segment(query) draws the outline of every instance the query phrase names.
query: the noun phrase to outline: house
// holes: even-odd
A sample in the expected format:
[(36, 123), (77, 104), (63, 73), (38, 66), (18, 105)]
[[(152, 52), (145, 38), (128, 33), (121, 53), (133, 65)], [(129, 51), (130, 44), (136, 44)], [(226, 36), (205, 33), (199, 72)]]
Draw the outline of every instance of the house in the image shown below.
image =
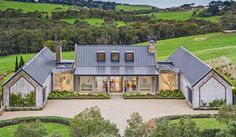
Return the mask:
[(69, 92), (73, 91), (81, 93), (115, 93), (119, 94), (128, 93), (145, 93), (156, 94), (162, 90), (175, 90), (180, 89), (184, 94), (189, 105), (194, 109), (196, 109), (207, 106), (214, 100), (224, 100), (228, 104), (232, 104), (232, 88), (230, 84), (214, 70), (184, 48), (180, 47), (164, 62), (156, 62), (155, 55), (156, 49), (153, 41), (147, 46), (106, 45), (75, 45), (75, 60), (62, 60), (62, 51), (61, 46), (58, 46), (55, 53), (46, 47), (41, 50), (35, 57), (21, 68), (7, 81), (3, 84), (3, 104), (9, 109), (21, 108), (32, 109), (42, 109), (47, 101), (48, 94), (52, 91), (65, 91)]

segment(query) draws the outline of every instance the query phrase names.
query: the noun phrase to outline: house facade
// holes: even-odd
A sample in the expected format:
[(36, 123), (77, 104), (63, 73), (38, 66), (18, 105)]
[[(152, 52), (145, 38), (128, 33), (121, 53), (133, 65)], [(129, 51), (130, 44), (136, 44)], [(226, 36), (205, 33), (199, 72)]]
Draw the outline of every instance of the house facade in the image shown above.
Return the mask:
[(215, 100), (223, 100), (228, 104), (232, 104), (232, 88), (230, 84), (214, 70), (191, 53), (182, 47), (178, 48), (165, 62), (157, 62), (155, 58), (155, 53), (156, 51), (154, 42), (150, 42), (148, 46), (105, 45), (75, 45), (75, 60), (62, 60), (62, 50), (59, 45), (56, 49), (56, 53), (45, 47), (30, 61), (25, 65), (8, 80), (3, 84), (3, 105), (7, 106), (8, 109), (17, 108), (42, 109), (47, 101), (48, 94), (52, 91), (60, 91), (84, 93), (115, 93), (119, 94), (128, 93), (145, 93), (156, 94), (162, 90), (181, 90), (185, 96), (188, 103), (193, 109), (196, 109), (207, 106), (211, 102)]

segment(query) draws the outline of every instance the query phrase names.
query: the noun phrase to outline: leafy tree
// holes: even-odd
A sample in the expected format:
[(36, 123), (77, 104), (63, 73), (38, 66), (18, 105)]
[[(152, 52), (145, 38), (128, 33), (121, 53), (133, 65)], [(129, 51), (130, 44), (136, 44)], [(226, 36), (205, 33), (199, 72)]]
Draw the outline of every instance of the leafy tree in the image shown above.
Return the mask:
[(22, 56), (20, 57), (19, 68), (21, 68), (25, 63), (23, 57)]
[(19, 68), (18, 63), (18, 56), (16, 56), (15, 67), (15, 72), (18, 71)]
[(221, 121), (219, 122), (223, 122), (227, 124), (228, 124), (232, 121), (236, 121), (236, 105), (222, 105), (217, 116), (217, 120)]
[(127, 120), (128, 124), (128, 126), (125, 131), (125, 137), (148, 137), (150, 132), (148, 129), (147, 125), (145, 124), (144, 123), (140, 114), (136, 112), (132, 114), (130, 119)]
[(102, 135), (106, 135), (108, 137), (114, 137), (119, 135), (118, 132), (119, 130), (116, 125), (107, 120), (103, 120), (105, 119), (101, 116), (100, 110), (97, 106), (95, 107), (87, 108), (82, 112), (78, 115), (77, 115), (73, 118), (71, 126), (72, 130), (72, 133), (73, 137), (105, 137)]
[(46, 128), (44, 128), (42, 123), (38, 121), (34, 122), (36, 123), (32, 123), (26, 124), (27, 123), (20, 124), (17, 128), (15, 133), (15, 137), (45, 137), (47, 135), (47, 131)]
[(228, 126), (229, 128), (222, 130), (216, 134), (216, 137), (235, 137), (236, 135), (236, 121), (231, 121), (233, 122), (230, 122)]

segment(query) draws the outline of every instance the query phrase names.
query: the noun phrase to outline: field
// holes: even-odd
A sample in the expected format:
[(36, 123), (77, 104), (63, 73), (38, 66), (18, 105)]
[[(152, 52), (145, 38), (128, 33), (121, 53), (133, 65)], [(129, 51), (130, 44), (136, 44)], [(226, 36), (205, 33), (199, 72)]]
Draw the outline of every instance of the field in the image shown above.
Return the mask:
[(146, 5), (117, 5), (116, 8), (117, 11), (123, 10), (126, 11), (131, 11), (144, 10), (148, 10), (152, 8), (152, 6)]
[[(172, 54), (179, 46), (183, 46), (187, 49), (192, 52), (201, 59), (205, 61), (206, 61), (220, 57), (224, 56), (228, 58), (235, 64), (236, 64), (236, 34), (235, 34), (234, 34), (212, 33), (214, 34), (210, 34), (193, 36), (177, 38), (173, 39), (161, 40), (157, 42), (157, 60), (162, 61), (160, 60), (164, 60)], [(15, 57), (21, 55), (12, 55), (4, 57), (0, 57), (0, 64), (4, 64), (0, 67), (0, 73), (2, 73), (8, 70), (14, 71)], [(63, 54), (63, 59), (74, 59), (74, 52), (66, 52), (64, 53)], [(35, 54), (24, 54), (22, 55), (25, 61), (26, 61), (32, 58)], [(141, 43), (137, 45), (147, 45), (147, 43)], [(236, 81), (230, 81), (235, 85), (236, 85)]]
[(49, 12), (50, 13), (55, 10), (66, 10), (70, 7), (68, 6), (56, 4), (47, 4), (33, 3), (17, 2), (12, 1), (0, 0), (0, 10), (6, 10), (8, 8), (18, 9), (22, 9), (25, 12), (32, 12), (36, 10), (41, 11)]
[(204, 17), (192, 17), (192, 12), (160, 12), (158, 13), (142, 14), (140, 15), (143, 16), (151, 16), (157, 19), (158, 20), (162, 19), (165, 20), (173, 20), (184, 21), (188, 20), (192, 18), (203, 20), (206, 20), (212, 22), (219, 22), (221, 16)]
[[(64, 137), (70, 137), (70, 127), (65, 125), (53, 123), (45, 123), (43, 124), (45, 128), (46, 128), (48, 133), (48, 137), (52, 136), (52, 134), (56, 132), (61, 134)], [(0, 129), (0, 137), (14, 137), (14, 134), (16, 130), (17, 126), (18, 125), (12, 125), (14, 126), (9, 126), (1, 128)]]
[[(197, 127), (201, 129), (199, 130), (210, 129), (223, 129), (227, 128), (227, 125), (219, 122), (214, 118), (193, 118), (192, 120), (195, 122)], [(180, 120), (172, 120), (171, 123), (175, 123), (179, 121)]]

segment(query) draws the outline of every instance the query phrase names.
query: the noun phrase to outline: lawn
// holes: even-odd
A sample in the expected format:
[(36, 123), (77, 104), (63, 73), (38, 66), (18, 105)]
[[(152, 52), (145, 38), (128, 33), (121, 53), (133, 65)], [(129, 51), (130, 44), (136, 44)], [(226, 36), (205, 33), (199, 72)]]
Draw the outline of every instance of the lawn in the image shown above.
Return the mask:
[(116, 8), (117, 11), (123, 10), (126, 11), (131, 11), (144, 10), (148, 10), (152, 8), (152, 6), (146, 5), (117, 5)]
[(33, 3), (19, 2), (4, 0), (0, 0), (0, 10), (6, 10), (8, 8), (18, 9), (22, 9), (25, 12), (31, 12), (36, 10), (41, 11), (49, 12), (49, 15), (52, 11), (57, 10), (66, 10), (70, 7), (69, 6), (56, 4), (49, 4)]
[[(192, 120), (195, 122), (197, 127), (201, 129), (199, 130), (210, 129), (223, 129), (227, 128), (227, 125), (222, 123), (221, 123), (214, 118), (193, 118)], [(177, 120), (171, 120), (171, 123), (175, 123), (179, 121), (179, 119)]]
[[(64, 137), (70, 137), (70, 127), (65, 125), (54, 123), (44, 123), (44, 127), (46, 128), (48, 133), (48, 137), (52, 136), (52, 134), (56, 132), (61, 134)], [(9, 126), (1, 128), (0, 129), (0, 137), (14, 137), (14, 132), (15, 132), (18, 125), (12, 125), (14, 126)]]

